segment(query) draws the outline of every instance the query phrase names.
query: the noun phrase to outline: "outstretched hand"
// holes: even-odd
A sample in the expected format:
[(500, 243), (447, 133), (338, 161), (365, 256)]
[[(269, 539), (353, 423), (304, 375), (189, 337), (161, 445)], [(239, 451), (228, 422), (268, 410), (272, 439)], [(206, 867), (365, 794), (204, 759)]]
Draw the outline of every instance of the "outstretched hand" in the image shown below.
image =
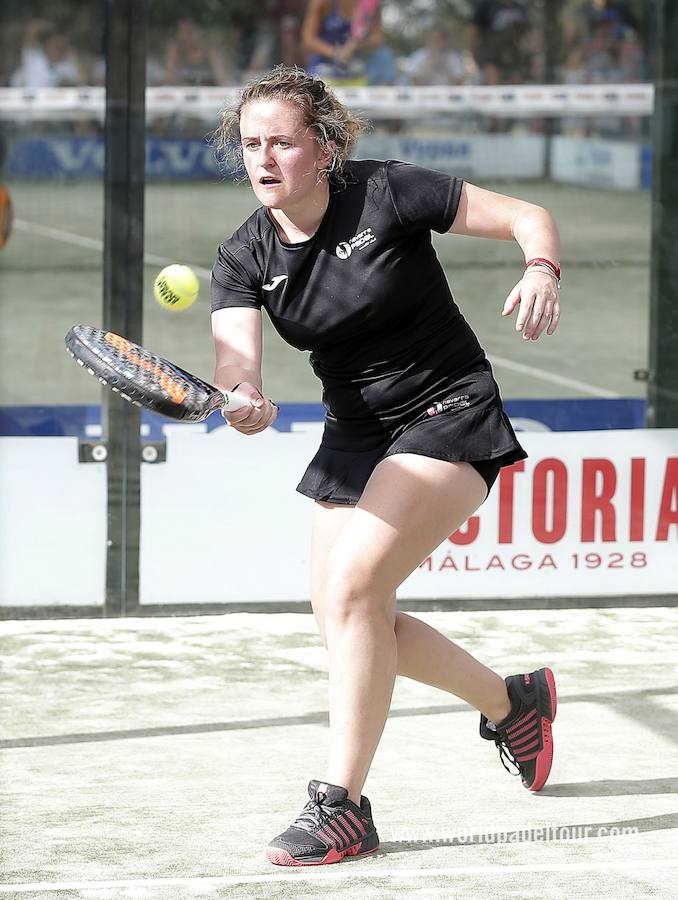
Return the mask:
[(548, 335), (552, 335), (556, 330), (560, 316), (559, 289), (555, 278), (545, 272), (528, 271), (509, 293), (502, 311), (502, 316), (509, 316), (519, 305), (519, 310), (516, 322), (516, 331), (522, 332), (524, 340), (537, 340), (545, 329)]

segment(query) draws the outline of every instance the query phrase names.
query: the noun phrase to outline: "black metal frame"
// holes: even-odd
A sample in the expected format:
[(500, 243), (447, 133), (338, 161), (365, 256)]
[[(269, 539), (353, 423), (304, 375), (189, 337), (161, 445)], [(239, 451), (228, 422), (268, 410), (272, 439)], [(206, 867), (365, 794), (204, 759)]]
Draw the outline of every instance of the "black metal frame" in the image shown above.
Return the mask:
[(653, 119), (653, 166), (649, 365), (647, 423), (650, 427), (678, 427), (678, 283), (678, 149), (678, 6), (674, 0), (659, 0), (657, 12), (657, 38), (658, 56), (655, 89), (655, 109)]
[[(103, 323), (106, 329), (123, 335), (136, 343), (142, 343), (143, 252), (144, 240), (146, 38), (148, 0), (105, 0), (106, 105), (105, 124), (105, 191)], [(103, 438), (107, 445), (107, 541), (106, 586), (104, 616), (133, 615), (139, 604), (140, 472), (140, 410), (104, 388), (102, 394)]]

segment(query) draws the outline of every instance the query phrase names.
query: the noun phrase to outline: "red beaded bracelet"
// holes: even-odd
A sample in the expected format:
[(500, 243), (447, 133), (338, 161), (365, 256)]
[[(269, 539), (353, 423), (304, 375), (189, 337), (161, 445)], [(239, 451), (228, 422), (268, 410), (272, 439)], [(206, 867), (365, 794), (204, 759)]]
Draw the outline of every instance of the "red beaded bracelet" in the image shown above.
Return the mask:
[(560, 265), (546, 258), (533, 258), (526, 261), (525, 265), (526, 269), (534, 265), (543, 265), (551, 269), (557, 280), (560, 281), (561, 277), (561, 270)]

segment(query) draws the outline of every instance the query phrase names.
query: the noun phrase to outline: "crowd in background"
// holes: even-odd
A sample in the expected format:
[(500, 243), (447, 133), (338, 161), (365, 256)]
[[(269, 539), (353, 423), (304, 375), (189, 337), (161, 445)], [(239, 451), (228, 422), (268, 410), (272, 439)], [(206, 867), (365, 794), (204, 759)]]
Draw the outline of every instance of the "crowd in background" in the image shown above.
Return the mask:
[[(171, 24), (149, 27), (148, 85), (236, 85), (279, 63), (298, 64), (338, 85), (440, 85), (538, 83), (545, 80), (544, 0), (460, 0), (451, 16), (449, 4), (431, 3), (415, 25), (407, 17), (407, 6), (394, 0), (263, 0), (252, 13), (253, 4), (229, 4), (232, 13), (223, 25), (203, 21), (196, 13), (177, 16)], [(98, 22), (92, 17), (92, 4), (57, 3), (36, 5), (39, 12), (52, 14), (15, 19), (4, 31), (0, 68), (0, 84), (25, 88), (103, 84), (105, 76)], [(556, 80), (567, 83), (636, 82), (651, 79), (647, 32), (652, 2), (643, 3), (644, 16), (631, 0), (564, 0), (555, 73)]]

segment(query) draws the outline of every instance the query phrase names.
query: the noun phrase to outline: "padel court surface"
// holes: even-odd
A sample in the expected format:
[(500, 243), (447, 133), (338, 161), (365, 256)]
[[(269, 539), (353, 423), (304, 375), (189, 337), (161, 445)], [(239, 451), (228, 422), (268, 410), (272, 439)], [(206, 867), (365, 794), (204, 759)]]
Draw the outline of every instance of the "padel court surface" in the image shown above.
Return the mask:
[(286, 870), (266, 863), (263, 847), (302, 810), (308, 779), (323, 777), (328, 743), (325, 655), (310, 614), (238, 614), (199, 617), (115, 620), (14, 621), (2, 623), (3, 674), (1, 684), (2, 877), (0, 896), (95, 900), (213, 897), (254, 898), (358, 897), (375, 898), (599, 898), (675, 897), (678, 871), (678, 608), (415, 612), (504, 675), (550, 665), (556, 674), (559, 692), (553, 771), (542, 793), (532, 794), (503, 770), (494, 746), (478, 737), (478, 715), (458, 699), (407, 679), (397, 679), (392, 711), (364, 791), (371, 799), (382, 846), (375, 855), (326, 867)]

